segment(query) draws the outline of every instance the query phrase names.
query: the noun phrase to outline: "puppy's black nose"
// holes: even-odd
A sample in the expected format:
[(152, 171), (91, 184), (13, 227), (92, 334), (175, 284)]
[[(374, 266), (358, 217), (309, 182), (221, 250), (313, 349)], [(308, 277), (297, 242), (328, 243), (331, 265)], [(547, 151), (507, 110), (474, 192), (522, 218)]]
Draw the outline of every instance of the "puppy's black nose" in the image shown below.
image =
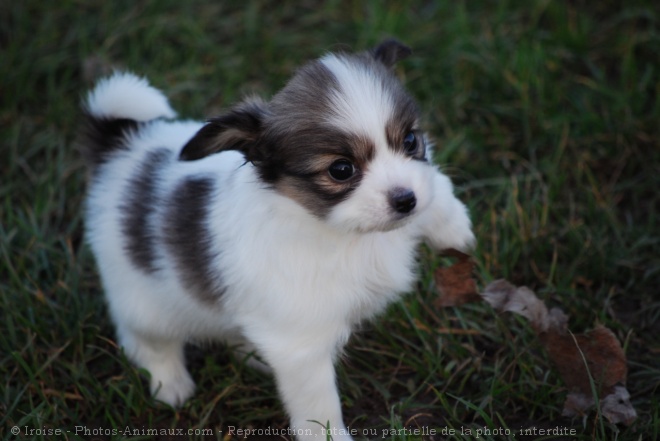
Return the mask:
[(416, 204), (416, 197), (413, 191), (408, 189), (402, 188), (394, 188), (389, 194), (389, 202), (391, 206), (396, 212), (404, 214), (409, 213), (415, 208)]

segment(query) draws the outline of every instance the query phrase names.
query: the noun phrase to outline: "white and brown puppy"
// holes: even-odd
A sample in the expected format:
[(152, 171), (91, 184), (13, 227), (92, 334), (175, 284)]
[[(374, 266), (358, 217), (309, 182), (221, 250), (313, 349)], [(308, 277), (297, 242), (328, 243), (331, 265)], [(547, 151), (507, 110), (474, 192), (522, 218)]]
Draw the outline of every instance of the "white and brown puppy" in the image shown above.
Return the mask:
[(427, 141), (420, 127), (417, 105), (394, 76), (391, 66), (411, 50), (391, 39), (368, 52), (328, 54), (298, 70), (286, 86), (268, 102), (251, 98), (206, 123), (169, 120), (176, 116), (163, 94), (132, 74), (118, 73), (100, 82), (88, 96), (85, 105), (87, 123), (82, 141), (92, 171), (86, 208), (87, 237), (97, 261), (118, 338), (128, 357), (151, 373), (151, 389), (156, 398), (177, 407), (190, 397), (195, 386), (185, 366), (183, 348), (186, 341), (221, 339), (256, 352), (271, 368), (294, 431), (314, 436), (325, 433), (318, 422), (334, 428), (334, 439), (350, 439), (343, 431), (344, 427), (333, 367), (354, 326), (372, 317), (413, 286), (416, 249), (422, 240), (436, 249), (468, 249), (475, 241), (465, 206), (454, 196), (451, 181), (432, 164)]

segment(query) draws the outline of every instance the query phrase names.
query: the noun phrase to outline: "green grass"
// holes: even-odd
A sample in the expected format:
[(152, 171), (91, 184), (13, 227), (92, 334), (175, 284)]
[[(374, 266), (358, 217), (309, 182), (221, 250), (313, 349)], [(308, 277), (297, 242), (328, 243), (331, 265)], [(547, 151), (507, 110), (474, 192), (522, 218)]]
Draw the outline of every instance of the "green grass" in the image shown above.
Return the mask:
[[(598, 421), (594, 412), (576, 421), (560, 417), (566, 391), (528, 325), (517, 317), (497, 315), (484, 304), (441, 310), (433, 309), (432, 271), (440, 260), (423, 249), (418, 289), (352, 338), (339, 373), (346, 422), (356, 429), (374, 429), (378, 439), (387, 428), (393, 439), (421, 439), (401, 433), (401, 428), (421, 427), (454, 430), (449, 440), (476, 440), (476, 430), (559, 426), (577, 429), (573, 439), (655, 440), (660, 436), (660, 218), (658, 214), (660, 175), (660, 11), (654, 0), (621, 2), (486, 1), (300, 2), (189, 2), (33, 1), (0, 2), (0, 437), (14, 440), (10, 427), (70, 430), (59, 439), (93, 439), (75, 428), (206, 428), (225, 431), (203, 439), (222, 438), (228, 427), (283, 427), (287, 424), (271, 379), (253, 371), (222, 348), (191, 349), (189, 358), (198, 394), (178, 412), (151, 401), (141, 374), (126, 361), (116, 346), (91, 255), (82, 240), (81, 206), (86, 172), (73, 146), (81, 97), (96, 66), (119, 65), (145, 75), (166, 92), (182, 117), (201, 118), (221, 111), (247, 93), (272, 95), (301, 62), (337, 48), (367, 49), (386, 36), (396, 36), (414, 48), (415, 54), (397, 70), (421, 105), (428, 128), (437, 141), (437, 160), (455, 180), (460, 197), (470, 206), (479, 243), (475, 256), (481, 286), (499, 277), (532, 287), (550, 306), (559, 306), (570, 315), (570, 327), (578, 333), (600, 323), (612, 328), (624, 345), (629, 361), (628, 387), (640, 419), (630, 428)], [(19, 439), (49, 439), (53, 437), (22, 433)], [(496, 435), (478, 439), (505, 439)]]

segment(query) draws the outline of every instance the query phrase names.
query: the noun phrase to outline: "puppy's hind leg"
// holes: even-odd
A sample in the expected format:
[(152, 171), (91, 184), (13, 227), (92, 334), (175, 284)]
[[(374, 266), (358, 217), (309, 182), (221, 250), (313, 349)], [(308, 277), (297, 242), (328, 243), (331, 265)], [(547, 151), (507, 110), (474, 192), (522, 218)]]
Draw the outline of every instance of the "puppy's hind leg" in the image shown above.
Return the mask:
[(195, 385), (186, 368), (183, 349), (185, 345), (183, 341), (143, 335), (124, 328), (119, 330), (119, 337), (120, 343), (129, 359), (141, 367), (149, 371), (150, 375), (150, 389), (153, 396), (158, 400), (166, 403), (174, 407), (179, 407), (193, 394)]

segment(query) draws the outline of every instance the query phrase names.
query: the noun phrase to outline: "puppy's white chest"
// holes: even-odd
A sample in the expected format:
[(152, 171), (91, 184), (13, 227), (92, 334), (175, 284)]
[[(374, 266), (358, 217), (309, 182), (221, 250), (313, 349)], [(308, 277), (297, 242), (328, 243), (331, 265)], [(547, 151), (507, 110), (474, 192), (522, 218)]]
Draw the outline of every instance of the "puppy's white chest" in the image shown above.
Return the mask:
[[(245, 233), (244, 247), (235, 249), (235, 254), (228, 253), (226, 263), (238, 277), (232, 285), (237, 288), (236, 304), (242, 308), (252, 308), (263, 310), (264, 304), (269, 305), (266, 309), (271, 315), (280, 314), (282, 320), (312, 321), (331, 319), (342, 321), (355, 322), (378, 313), (400, 293), (409, 290), (414, 279), (415, 241), (403, 231), (357, 235), (330, 234), (300, 223), (275, 217), (264, 222), (250, 234)], [(246, 305), (246, 297), (253, 300)]]

